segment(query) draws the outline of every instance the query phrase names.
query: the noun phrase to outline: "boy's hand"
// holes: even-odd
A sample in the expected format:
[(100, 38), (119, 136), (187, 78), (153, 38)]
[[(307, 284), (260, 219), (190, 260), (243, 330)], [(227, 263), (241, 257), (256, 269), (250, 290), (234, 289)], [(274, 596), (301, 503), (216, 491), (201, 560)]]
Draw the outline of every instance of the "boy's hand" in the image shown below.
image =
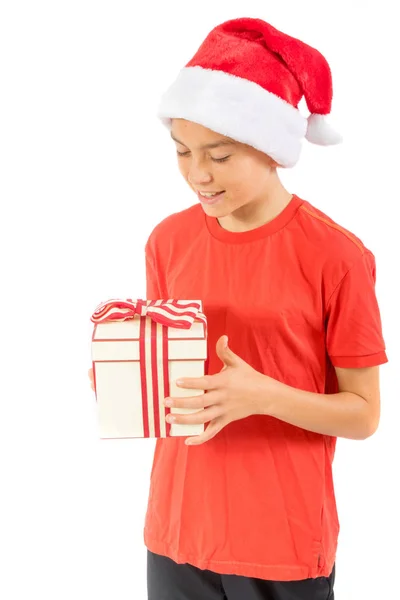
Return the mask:
[(90, 380), (91, 384), (91, 388), (94, 392), (95, 390), (94, 383), (93, 368), (90, 368), (88, 372), (88, 376)]
[(167, 415), (166, 421), (179, 424), (196, 424), (210, 422), (204, 433), (199, 436), (187, 438), (184, 442), (188, 445), (199, 445), (211, 439), (229, 423), (256, 414), (261, 414), (259, 407), (261, 398), (265, 398), (266, 394), (274, 394), (281, 383), (255, 370), (247, 363), (231, 351), (227, 344), (228, 340), (227, 336), (222, 336), (217, 342), (216, 351), (224, 366), (220, 373), (199, 378), (186, 378), (175, 382), (180, 388), (205, 390), (205, 394), (193, 397), (179, 398), (165, 398), (164, 403), (175, 408), (204, 408), (204, 410), (197, 413), (185, 415), (173, 414)]

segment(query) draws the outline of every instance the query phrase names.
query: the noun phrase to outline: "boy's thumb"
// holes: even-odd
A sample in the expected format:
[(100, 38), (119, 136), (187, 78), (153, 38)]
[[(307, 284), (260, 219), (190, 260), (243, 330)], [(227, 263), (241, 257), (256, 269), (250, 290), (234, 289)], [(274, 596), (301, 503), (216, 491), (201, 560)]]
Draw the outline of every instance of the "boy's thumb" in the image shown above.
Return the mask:
[(228, 337), (225, 335), (218, 339), (216, 350), (218, 356), (223, 363), (227, 366), (232, 366), (236, 363), (238, 358), (229, 347), (228, 342), (229, 342)]

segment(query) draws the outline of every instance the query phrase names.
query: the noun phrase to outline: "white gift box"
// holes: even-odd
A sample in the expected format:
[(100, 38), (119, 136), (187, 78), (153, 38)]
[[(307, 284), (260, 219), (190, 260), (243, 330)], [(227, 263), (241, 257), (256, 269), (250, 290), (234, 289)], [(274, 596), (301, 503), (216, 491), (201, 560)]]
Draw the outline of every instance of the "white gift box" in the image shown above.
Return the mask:
[(205, 391), (180, 388), (175, 385), (176, 379), (187, 377), (202, 377), (207, 356), (207, 327), (201, 301), (156, 300), (150, 301), (117, 299), (101, 303), (90, 319), (95, 323), (92, 338), (92, 359), (101, 439), (182, 436), (198, 435), (204, 431), (204, 424), (187, 425), (166, 423), (165, 416), (170, 413), (190, 414), (204, 409), (168, 408), (164, 406), (165, 396), (180, 397), (201, 395)]

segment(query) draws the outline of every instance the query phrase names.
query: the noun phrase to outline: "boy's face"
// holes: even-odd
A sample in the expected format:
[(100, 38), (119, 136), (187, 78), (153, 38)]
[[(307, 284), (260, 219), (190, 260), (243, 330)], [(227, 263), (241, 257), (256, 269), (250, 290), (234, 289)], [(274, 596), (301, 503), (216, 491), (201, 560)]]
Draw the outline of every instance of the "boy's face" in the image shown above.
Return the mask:
[[(270, 157), (250, 146), (235, 141), (193, 122), (182, 119), (172, 119), (171, 135), (175, 141), (178, 155), (178, 164), (181, 173), (191, 188), (196, 192), (206, 214), (213, 217), (224, 217), (238, 211), (251, 203), (257, 204), (266, 198), (273, 179), (271, 175), (275, 172), (277, 165)], [(214, 197), (204, 198), (199, 193), (216, 192), (221, 193)], [(221, 142), (225, 143), (214, 147), (210, 146)]]

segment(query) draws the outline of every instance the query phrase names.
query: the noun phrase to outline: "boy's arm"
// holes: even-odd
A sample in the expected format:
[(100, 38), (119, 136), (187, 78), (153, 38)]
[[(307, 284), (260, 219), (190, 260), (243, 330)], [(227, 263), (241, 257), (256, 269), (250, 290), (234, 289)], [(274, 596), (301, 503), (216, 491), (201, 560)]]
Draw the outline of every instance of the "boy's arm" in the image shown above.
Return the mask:
[(338, 437), (354, 439), (364, 439), (372, 435), (379, 425), (380, 410), (379, 365), (365, 368), (336, 368), (340, 393), (332, 394), (320, 394), (301, 390), (285, 385), (279, 386), (279, 394), (273, 398), (268, 393), (260, 394), (259, 413), (269, 415), (291, 424), (313, 432)]
[(315, 432), (333, 436), (355, 439), (364, 439), (374, 433), (378, 427), (380, 412), (379, 366), (387, 361), (382, 333), (380, 313), (375, 292), (376, 268), (374, 255), (366, 249), (350, 267), (328, 299), (325, 311), (326, 339), (327, 352), (335, 369), (337, 376), (339, 394), (321, 394), (304, 391), (288, 386), (281, 387), (278, 396), (261, 400), (265, 412), (284, 421)]

